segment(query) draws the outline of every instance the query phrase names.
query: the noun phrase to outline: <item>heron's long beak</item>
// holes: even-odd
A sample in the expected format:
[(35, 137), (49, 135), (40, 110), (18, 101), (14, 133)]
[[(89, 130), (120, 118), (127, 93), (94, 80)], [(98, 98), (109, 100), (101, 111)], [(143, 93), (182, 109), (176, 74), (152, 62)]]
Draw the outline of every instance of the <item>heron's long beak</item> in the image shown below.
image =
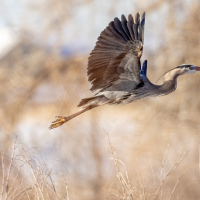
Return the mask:
[(194, 66), (194, 70), (199, 71), (200, 71), (200, 67), (196, 66)]

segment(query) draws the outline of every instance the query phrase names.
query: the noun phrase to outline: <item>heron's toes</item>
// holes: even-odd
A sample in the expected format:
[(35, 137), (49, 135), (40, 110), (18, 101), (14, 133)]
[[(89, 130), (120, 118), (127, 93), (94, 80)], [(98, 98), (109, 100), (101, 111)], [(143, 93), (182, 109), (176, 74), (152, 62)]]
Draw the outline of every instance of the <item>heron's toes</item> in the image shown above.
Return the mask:
[(60, 126), (67, 121), (65, 117), (60, 116), (56, 116), (57, 119), (51, 123), (50, 127), (49, 128), (49, 129), (58, 128), (56, 127)]

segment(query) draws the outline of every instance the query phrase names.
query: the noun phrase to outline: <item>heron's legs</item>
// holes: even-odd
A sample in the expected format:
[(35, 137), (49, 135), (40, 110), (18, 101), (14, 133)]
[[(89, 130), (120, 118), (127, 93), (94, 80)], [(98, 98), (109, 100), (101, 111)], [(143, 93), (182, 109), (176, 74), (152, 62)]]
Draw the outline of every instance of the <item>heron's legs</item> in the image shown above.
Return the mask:
[(98, 106), (99, 105), (91, 105), (89, 106), (84, 109), (69, 116), (68, 117), (56, 116), (57, 119), (51, 123), (50, 127), (49, 128), (49, 129), (58, 128), (56, 127), (60, 126), (73, 118), (85, 112), (94, 108)]

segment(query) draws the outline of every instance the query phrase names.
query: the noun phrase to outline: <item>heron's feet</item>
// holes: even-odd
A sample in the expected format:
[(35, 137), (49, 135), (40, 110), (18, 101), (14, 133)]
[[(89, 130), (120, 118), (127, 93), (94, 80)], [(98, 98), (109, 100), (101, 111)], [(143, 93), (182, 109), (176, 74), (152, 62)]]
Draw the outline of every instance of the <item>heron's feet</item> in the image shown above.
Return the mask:
[(51, 124), (49, 128), (50, 129), (57, 128), (57, 127), (62, 125), (63, 124), (68, 121), (66, 117), (58, 116), (56, 116), (57, 119), (51, 123)]

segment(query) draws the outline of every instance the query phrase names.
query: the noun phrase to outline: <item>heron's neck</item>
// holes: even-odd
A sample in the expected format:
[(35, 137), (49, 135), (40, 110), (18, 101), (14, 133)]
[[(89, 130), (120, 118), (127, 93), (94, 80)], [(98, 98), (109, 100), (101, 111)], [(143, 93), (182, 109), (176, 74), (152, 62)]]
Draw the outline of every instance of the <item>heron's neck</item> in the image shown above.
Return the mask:
[(175, 70), (171, 70), (173, 71), (169, 71), (165, 76), (165, 80), (163, 84), (164, 85), (161, 85), (160, 90), (164, 95), (165, 93), (165, 95), (170, 93), (172, 92), (176, 89), (177, 83), (177, 77), (181, 74), (177, 73), (177, 71)]
[(165, 78), (165, 82), (168, 81), (172, 81), (176, 82), (177, 80), (177, 78), (180, 74), (179, 75), (178, 70), (174, 69), (172, 70), (167, 73), (166, 72)]

